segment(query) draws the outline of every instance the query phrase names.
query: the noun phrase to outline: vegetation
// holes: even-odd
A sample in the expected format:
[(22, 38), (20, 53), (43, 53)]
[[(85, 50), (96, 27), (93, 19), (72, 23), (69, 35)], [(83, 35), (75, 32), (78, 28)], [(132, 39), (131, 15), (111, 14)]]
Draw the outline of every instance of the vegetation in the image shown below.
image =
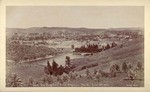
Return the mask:
[(112, 43), (111, 44), (111, 45), (107, 43), (107, 45), (105, 46), (101, 45), (101, 49), (97, 44), (89, 44), (86, 46), (82, 46), (79, 48), (75, 48), (75, 52), (81, 52), (92, 53), (101, 52), (103, 50), (107, 50), (113, 47), (117, 46), (118, 45), (114, 42)]
[(30, 75), (29, 77), (28, 84), (29, 87), (33, 87), (34, 80), (33, 79)]
[[(110, 70), (109, 72), (105, 72), (101, 70), (95, 68), (92, 72), (92, 69), (88, 68), (85, 69), (84, 76), (80, 74), (75, 72), (76, 71), (71, 71), (67, 74), (68, 73), (64, 73), (60, 75), (56, 75), (58, 76), (47, 74), (45, 73), (39, 80), (35, 81), (35, 79), (30, 76), (29, 77), (27, 82), (22, 82), (20, 78), (15, 74), (12, 74), (11, 77), (6, 77), (7, 83), (6, 81), (7, 85), (5, 86), (10, 87), (19, 87), (24, 86), (31, 87), (42, 86), (51, 87), (51, 86), (55, 87), (60, 86), (64, 87), (67, 86), (67, 87), (74, 86), (83, 86), (82, 87), (86, 86), (88, 87), (93, 85), (94, 86), (108, 86), (112, 85), (113, 86), (118, 86), (116, 85), (112, 84), (108, 82), (108, 78), (110, 78), (111, 82), (116, 83), (120, 83), (121, 85), (119, 86), (122, 86), (121, 82), (127, 83), (127, 84), (132, 86), (137, 85), (135, 86), (140, 86), (139, 82), (140, 83), (144, 82), (143, 81), (142, 75), (134, 76), (136, 75), (139, 73), (144, 73), (144, 71), (139, 70), (135, 70), (130, 68), (127, 73), (119, 72), (115, 71), (119, 69), (117, 64), (112, 64), (114, 65), (110, 66)], [(100, 83), (105, 83), (108, 85), (103, 85)], [(132, 74), (133, 71), (136, 74), (134, 75)], [(132, 76), (132, 80), (131, 78)], [(81, 84), (82, 82), (82, 85)]]
[(122, 65), (122, 70), (126, 73), (128, 68), (127, 64), (124, 62)]
[(141, 62), (137, 62), (137, 69), (140, 69), (138, 70), (143, 69), (143, 66)]
[(18, 87), (22, 86), (22, 82), (20, 78), (20, 76), (19, 78), (16, 74), (12, 74), (8, 76), (6, 80), (6, 86), (9, 87)]
[(70, 57), (68, 56), (66, 56), (66, 58), (65, 62), (67, 67), (70, 67), (71, 65), (70, 61)]
[[(68, 56), (66, 56), (66, 62), (65, 60), (66, 64), (66, 65), (64, 68), (62, 65), (58, 65), (54, 59), (53, 60), (52, 64), (51, 66), (48, 60), (47, 62), (47, 66), (44, 67), (44, 73), (46, 73), (46, 74), (55, 76), (62, 75), (64, 73), (70, 74), (68, 73), (73, 70), (75, 67), (76, 66), (71, 65), (70, 62), (70, 57)], [(69, 62), (69, 63), (68, 64), (68, 62)]]
[(6, 54), (8, 59), (13, 60), (17, 62), (24, 61), (33, 60), (39, 58), (43, 58), (47, 56), (48, 55), (52, 55), (56, 53), (56, 50), (54, 49), (43, 46), (37, 46), (31, 45), (33, 46), (28, 45), (16, 44), (9, 43), (11, 44), (7, 44), (7, 46), (6, 50), (7, 54)]
[(96, 52), (100, 52), (102, 50), (98, 48), (98, 45), (92, 44), (88, 44), (87, 47), (83, 46), (82, 46), (79, 48), (75, 48), (75, 51), (78, 52), (91, 52), (89, 53)]

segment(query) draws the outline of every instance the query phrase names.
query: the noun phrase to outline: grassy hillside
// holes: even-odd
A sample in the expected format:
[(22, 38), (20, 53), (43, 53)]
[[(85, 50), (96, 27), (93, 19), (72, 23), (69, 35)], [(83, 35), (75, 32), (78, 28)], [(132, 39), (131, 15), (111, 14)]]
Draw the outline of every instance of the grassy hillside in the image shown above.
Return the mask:
[(112, 64), (115, 63), (122, 64), (124, 62), (130, 63), (129, 62), (132, 64), (136, 64), (136, 62), (140, 62), (145, 63), (143, 62), (144, 60), (144, 44), (143, 40), (140, 40), (136, 39), (135, 41), (125, 42), (122, 48), (121, 49), (119, 45), (115, 47), (105, 51), (98, 53), (97, 53), (92, 56), (81, 59), (79, 59), (73, 60), (73, 63), (76, 64), (77, 67), (78, 65), (77, 69), (90, 63), (98, 63), (100, 67), (101, 66), (106, 65), (107, 63), (108, 67)]
[(57, 53), (55, 49), (46, 47), (47, 46), (34, 46), (33, 44), (33, 46), (18, 44), (7, 44), (7, 46), (6, 50), (7, 54), (6, 55), (8, 60), (13, 60), (17, 62), (30, 60), (40, 58), (42, 57), (43, 58), (47, 56), (48, 55), (52, 55), (56, 53)]
[[(132, 41), (127, 41), (124, 43), (122, 49), (119, 45), (115, 47), (105, 51), (99, 52), (101, 53), (96, 53), (92, 56), (88, 56), (84, 58), (76, 59), (71, 60), (72, 63), (76, 65), (75, 71), (76, 71), (78, 75), (85, 76), (85, 70), (87, 69), (82, 69), (82, 67), (87, 66), (89, 66), (93, 64), (97, 64), (97, 66), (88, 68), (91, 73), (93, 73), (95, 68), (97, 70), (101, 69), (102, 71), (109, 72), (109, 69), (112, 64), (117, 64), (121, 67), (123, 62), (125, 62), (128, 64), (129, 64), (133, 65), (133, 69), (135, 67), (137, 62), (141, 62), (144, 63), (144, 44), (143, 40), (137, 39)], [(142, 79), (142, 81), (136, 80), (133, 81), (129, 80), (123, 80), (128, 76), (124, 73), (118, 73), (116, 77), (111, 78), (107, 77), (101, 77), (99, 81), (94, 80), (92, 79), (88, 79), (84, 77), (78, 78), (77, 79), (66, 82), (60, 85), (57, 84), (57, 82), (52, 84), (53, 85), (46, 85), (49, 86), (79, 86), (77, 87), (84, 86), (98, 86), (103, 87), (112, 86), (117, 87), (128, 86), (126, 87), (135, 86), (140, 86), (138, 87), (144, 86), (144, 71), (138, 71), (138, 76), (141, 76), (138, 78)], [(8, 66), (7, 67), (7, 75), (11, 74), (9, 73), (11, 72), (15, 73), (24, 81), (22, 82), (27, 82), (29, 77), (30, 76), (31, 76), (36, 80), (40, 80), (41, 77), (44, 76), (43, 66), (26, 64), (20, 64), (22, 65)]]

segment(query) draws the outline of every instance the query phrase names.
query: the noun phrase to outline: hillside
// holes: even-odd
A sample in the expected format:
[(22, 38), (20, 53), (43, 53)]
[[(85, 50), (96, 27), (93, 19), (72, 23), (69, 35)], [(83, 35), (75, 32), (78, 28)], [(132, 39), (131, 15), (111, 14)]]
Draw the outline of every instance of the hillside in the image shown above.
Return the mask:
[[(84, 58), (74, 59), (71, 60), (72, 63), (76, 65), (76, 67), (74, 70), (76, 71), (77, 75), (79, 75), (83, 76), (74, 80), (68, 81), (58, 85), (56, 81), (56, 84), (55, 82), (51, 85), (46, 85), (49, 86), (78, 86), (76, 87), (85, 86), (89, 86), (87, 87), (93, 86), (108, 87), (106, 86), (112, 87), (110, 86), (119, 87), (128, 87), (133, 86), (137, 87), (144, 86), (144, 71), (139, 71), (138, 74), (139, 78), (143, 80), (142, 81), (136, 80), (135, 81), (125, 80), (127, 76), (125, 73), (119, 73), (115, 76), (117, 77), (108, 78), (110, 77), (101, 77), (99, 81), (94, 80), (92, 79), (88, 79), (84, 77), (86, 68), (84, 69), (81, 68), (93, 64), (98, 64), (97, 66), (88, 68), (91, 73), (95, 72), (94, 71), (94, 69), (99, 70), (101, 70), (105, 72), (109, 72), (109, 69), (112, 64), (118, 64), (121, 70), (122, 63), (125, 62), (128, 64), (131, 64), (134, 69), (137, 63), (138, 62), (142, 62), (143, 65), (144, 63), (144, 44), (143, 39), (136, 39), (132, 41), (127, 41), (124, 43), (122, 49), (119, 45), (115, 47), (108, 50), (97, 53), (96, 53), (92, 56), (88, 56)], [(26, 83), (30, 75), (31, 76), (36, 80), (36, 81), (41, 79), (44, 75), (43, 66), (40, 66), (35, 64), (31, 66), (30, 64), (22, 64), (18, 65), (12, 66), (7, 66), (7, 76), (11, 72), (15, 73)], [(55, 77), (54, 78), (55, 80)]]
[[(119, 46), (116, 47), (103, 52), (97, 53), (92, 56), (82, 59), (78, 59), (71, 61), (77, 66), (75, 70), (76, 70), (79, 75), (85, 76), (86, 69), (84, 69), (82, 70), (83, 67), (92, 65), (97, 63), (99, 65), (95, 67), (88, 68), (91, 73), (94, 73), (94, 70), (98, 70), (97, 71), (101, 70), (107, 73), (111, 72), (110, 71), (109, 68), (110, 70), (111, 65), (115, 64), (119, 65), (120, 69), (121, 69), (123, 62), (125, 62), (129, 65), (130, 64), (132, 65), (132, 69), (135, 69), (137, 64), (137, 62), (141, 62), (144, 66), (144, 44), (143, 40), (136, 39), (135, 41), (128, 42), (127, 41), (121, 49)], [(79, 84), (84, 86), (88, 86), (90, 87), (91, 85), (96, 86), (115, 86), (113, 87), (117, 86), (122, 87), (120, 86), (142, 86), (144, 85), (144, 71), (138, 71), (136, 77), (137, 75), (139, 79), (140, 77), (143, 81), (138, 81), (138, 80), (133, 82), (133, 85), (132, 85), (132, 81), (128, 80), (123, 80), (127, 78), (127, 75), (123, 73), (119, 73), (118, 72), (117, 77), (111, 78), (104, 77), (100, 78), (100, 82), (90, 80), (82, 78), (73, 82), (69, 82), (69, 84), (71, 84), (75, 86), (80, 86), (76, 84)]]
[(77, 59), (72, 61), (72, 63), (76, 64), (77, 68), (77, 70), (81, 70), (79, 68), (87, 65), (88, 64), (93, 63), (91, 64), (95, 63), (99, 63), (98, 64), (97, 68), (98, 67), (100, 68), (105, 67), (106, 72), (107, 70), (110, 66), (111, 65), (114, 63), (121, 65), (124, 61), (125, 62), (133, 64), (136, 64), (136, 62), (140, 62), (145, 63), (143, 62), (144, 60), (144, 44), (143, 40), (139, 39), (134, 40), (136, 41), (125, 42), (122, 48), (119, 47), (121, 46), (117, 46), (106, 51), (101, 52), (97, 53), (96, 53), (92, 56), (81, 59)]

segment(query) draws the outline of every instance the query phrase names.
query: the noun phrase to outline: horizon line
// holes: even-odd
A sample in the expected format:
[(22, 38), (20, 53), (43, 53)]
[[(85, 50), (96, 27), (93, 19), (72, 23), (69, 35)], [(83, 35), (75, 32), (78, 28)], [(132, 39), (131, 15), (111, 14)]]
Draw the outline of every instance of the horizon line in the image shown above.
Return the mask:
[(117, 27), (103, 28), (98, 28), (84, 27), (71, 27), (63, 26), (65, 27), (58, 26), (60, 27), (55, 26), (51, 27), (53, 26), (49, 27), (51, 26), (43, 26), (41, 27), (21, 27), (23, 28), (19, 27), (5, 27), (8, 28), (14, 28), (23, 29), (36, 28), (71, 28), (78, 29), (76, 28), (81, 28), (85, 29), (83, 28), (88, 29), (113, 29), (126, 28), (140, 28), (144, 29), (144, 27)]

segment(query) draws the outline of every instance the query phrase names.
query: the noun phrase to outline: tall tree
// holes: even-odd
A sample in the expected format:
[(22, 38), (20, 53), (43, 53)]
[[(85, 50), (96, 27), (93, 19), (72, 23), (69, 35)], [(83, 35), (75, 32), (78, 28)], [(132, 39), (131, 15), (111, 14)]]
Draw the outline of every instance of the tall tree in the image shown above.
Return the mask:
[(47, 65), (48, 69), (51, 69), (51, 65), (50, 65), (49, 61), (47, 61)]
[(58, 68), (58, 64), (56, 63), (54, 59), (53, 60), (52, 65), (52, 69), (55, 70)]
[(52, 75), (53, 74), (53, 70), (51, 65), (50, 64), (48, 60), (47, 62), (47, 66), (49, 74)]
[(71, 63), (70, 62), (70, 57), (68, 56), (66, 56), (66, 60), (65, 63), (66, 61), (66, 66), (70, 67)]

